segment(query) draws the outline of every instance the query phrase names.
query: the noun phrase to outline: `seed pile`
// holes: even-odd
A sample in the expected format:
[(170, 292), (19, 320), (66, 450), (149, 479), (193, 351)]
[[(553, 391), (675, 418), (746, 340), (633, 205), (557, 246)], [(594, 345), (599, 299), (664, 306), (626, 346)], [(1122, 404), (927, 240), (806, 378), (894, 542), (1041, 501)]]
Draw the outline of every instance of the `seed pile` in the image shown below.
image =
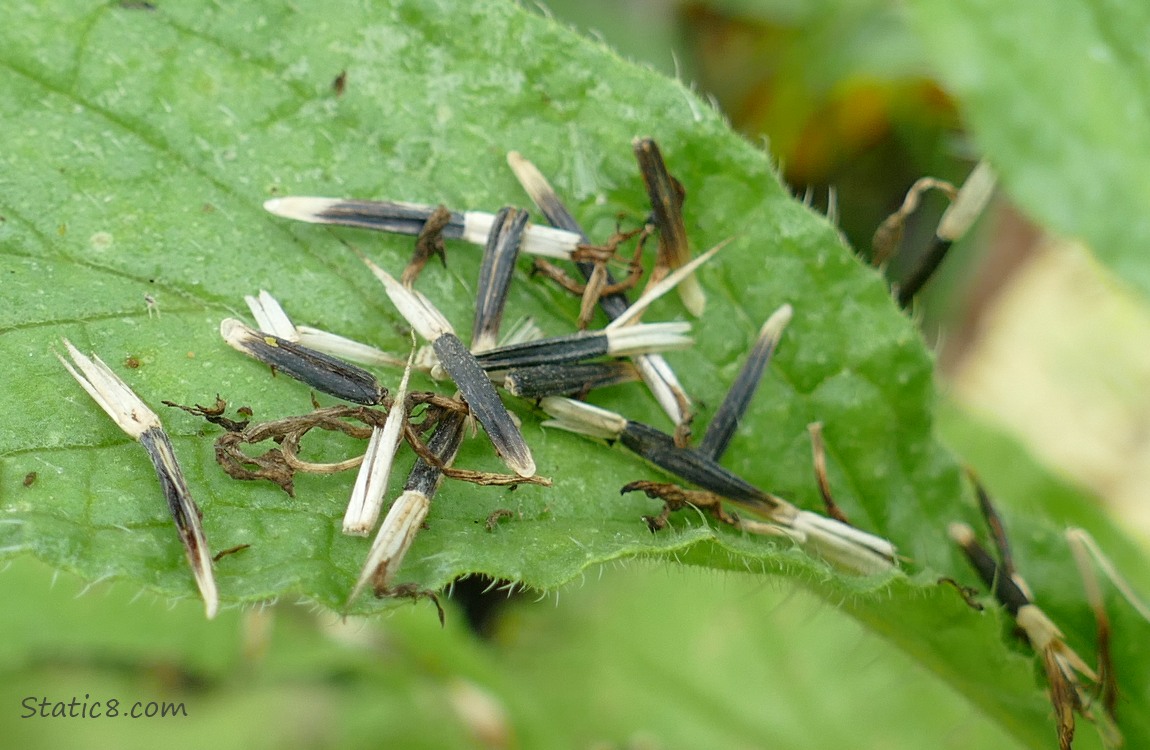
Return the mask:
[[(437, 593), (396, 581), (404, 560), (444, 477), (486, 485), (551, 484), (539, 475), (528, 444), (497, 390), (536, 403), (549, 417), (545, 425), (620, 444), (684, 484), (644, 480), (625, 483), (621, 492), (642, 492), (663, 502), (662, 512), (644, 518), (653, 533), (665, 528), (671, 513), (690, 506), (745, 532), (786, 539), (840, 569), (867, 576), (897, 570), (898, 558), (893, 543), (853, 526), (831, 497), (819, 425), (811, 425), (814, 472), (827, 513), (807, 511), (729, 471), (720, 462), (795, 311), (785, 304), (766, 320), (746, 361), (701, 438), (693, 445), (693, 402), (660, 352), (691, 346), (689, 322), (641, 323), (641, 317), (655, 299), (676, 288), (689, 314), (704, 315), (706, 299), (693, 271), (722, 251), (722, 244), (692, 259), (681, 212), (685, 190), (668, 172), (655, 141), (640, 138), (633, 146), (653, 210), (646, 225), (594, 246), (539, 171), (518, 153), (508, 155), (511, 168), (552, 227), (532, 223), (526, 211), (510, 207), (493, 214), (395, 202), (294, 197), (268, 200), (266, 210), (287, 218), (415, 236), (413, 258), (398, 278), (361, 255), (364, 266), (425, 345), (414, 344), (406, 357), (318, 329), (295, 325), (273, 296), (264, 291), (246, 299), (256, 327), (235, 319), (222, 320), (219, 333), (229, 346), (313, 388), (350, 404), (257, 424), (225, 417), (221, 399), (211, 406), (178, 406), (225, 429), (216, 444), (217, 462), (229, 476), (242, 480), (268, 480), (293, 495), (296, 472), (331, 473), (358, 468), (342, 527), (345, 534), (374, 537), (348, 599), (349, 606), (369, 586), (376, 596), (431, 597)], [(952, 525), (951, 534), (1000, 603), (1011, 613), (1045, 664), (1062, 747), (1070, 748), (1076, 712), (1100, 724), (1108, 742), (1121, 742), (1114, 722), (1113, 666), (1108, 663), (1108, 632), (1098, 603), (1100, 668), (1095, 672), (1067, 645), (1061, 632), (1037, 606), (1014, 569), (1003, 529), (987, 496), (979, 493), (1002, 563), (985, 553), (969, 526)], [(196, 505), (158, 418), (98, 356), (89, 358), (64, 341), (70, 360), (63, 365), (124, 431), (145, 446), (157, 473), (210, 619), (219, 608), (211, 558)], [(518, 325), (501, 338), (504, 309), (520, 253), (535, 255), (534, 271), (580, 297), (578, 332), (546, 338), (529, 323)], [(446, 254), (446, 239), (484, 245), (469, 345), (416, 285), (429, 260)], [(670, 434), (583, 401), (593, 390), (642, 380), (675, 426)], [(970, 224), (994, 185), (984, 169), (972, 188), (948, 191), (956, 200), (937, 233), (932, 265)], [(300, 441), (313, 429), (336, 431), (368, 442), (364, 455), (333, 463), (310, 463), (299, 456)], [(469, 424), (478, 424), (510, 474), (471, 471), (453, 465)], [(394, 457), (404, 443), (418, 458), (380, 523)], [(414, 369), (452, 383), (452, 394), (408, 391)], [(645, 286), (634, 303), (628, 297), (643, 282), (643, 252), (650, 237), (658, 237), (658, 252)], [(893, 244), (914, 201), (909, 201), (882, 229), (884, 247)], [(360, 365), (404, 368), (394, 392)], [(898, 293), (905, 305), (925, 281), (928, 271)], [(597, 306), (610, 321), (602, 330), (586, 330)], [(1102, 688), (1101, 708), (1079, 681), (1080, 676)], [(583, 279), (578, 282), (553, 261), (571, 261)], [(275, 446), (254, 456), (240, 448), (265, 443)], [(626, 267), (622, 281), (612, 276), (611, 265)], [(619, 252), (629, 241), (634, 246), (628, 258)], [(916, 191), (940, 186), (924, 182)]]

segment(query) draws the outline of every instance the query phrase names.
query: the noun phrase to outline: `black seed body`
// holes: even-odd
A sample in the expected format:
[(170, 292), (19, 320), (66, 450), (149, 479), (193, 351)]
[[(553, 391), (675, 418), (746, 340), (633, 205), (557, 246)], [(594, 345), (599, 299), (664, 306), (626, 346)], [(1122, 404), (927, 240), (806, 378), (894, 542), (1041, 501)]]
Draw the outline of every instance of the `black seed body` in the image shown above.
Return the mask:
[(620, 437), (621, 442), (629, 449), (659, 467), (697, 486), (733, 501), (774, 506), (776, 502), (769, 494), (755, 487), (695, 449), (676, 447), (673, 437), (641, 423), (628, 421)]
[[(439, 422), (428, 444), (428, 448), (444, 466), (450, 466), (454, 459), (462, 441), (464, 430), (465, 415), (460, 412), (448, 412)], [(419, 458), (410, 472), (404, 487), (405, 491), (417, 492), (430, 499), (435, 495), (443, 477), (442, 469)]]
[(558, 364), (581, 361), (607, 355), (609, 350), (609, 343), (607, 335), (601, 332), (582, 332), (492, 349), (476, 355), (476, 360), (484, 370), (499, 370), (550, 364)]
[(541, 398), (549, 396), (580, 394), (604, 387), (637, 379), (637, 371), (627, 362), (610, 361), (604, 362), (544, 365), (514, 369), (507, 373), (504, 387), (513, 395), (525, 398)]
[(447, 333), (438, 337), (433, 343), (434, 350), (444, 368), (452, 378), (471, 411), (487, 433), (497, 452), (507, 465), (522, 476), (534, 475), (535, 466), (528, 447), (520, 431), (512, 419), (490, 380), (473, 355), (456, 335)]
[[(333, 224), (415, 236), (419, 235), (436, 207), (402, 203), (348, 200), (339, 202), (316, 215), (317, 220)], [(463, 238), (464, 218), (462, 213), (453, 211), (449, 222), (440, 232), (445, 239), (459, 239)]]
[(365, 405), (376, 405), (384, 402), (388, 393), (369, 372), (337, 358), (266, 333), (245, 329), (245, 335), (237, 342), (247, 354), (283, 373), (320, 391), (349, 402)]

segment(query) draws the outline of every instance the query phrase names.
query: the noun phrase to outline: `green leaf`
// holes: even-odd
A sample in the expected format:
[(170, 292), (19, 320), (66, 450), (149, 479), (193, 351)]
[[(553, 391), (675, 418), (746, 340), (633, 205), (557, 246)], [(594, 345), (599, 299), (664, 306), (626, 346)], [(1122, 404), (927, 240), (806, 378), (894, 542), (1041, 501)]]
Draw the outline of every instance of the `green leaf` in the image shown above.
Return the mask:
[[(1049, 739), (1048, 707), (1028, 656), (1005, 651), (997, 612), (979, 617), (935, 579), (966, 569), (943, 533), (951, 519), (975, 521), (952, 458), (931, 438), (931, 357), (877, 275), (857, 263), (831, 226), (788, 196), (763, 153), (729, 131), (720, 117), (678, 83), (619, 61), (610, 52), (515, 6), (441, 1), (372, 6), (264, 7), (195, 2), (154, 11), (127, 4), (19, 4), (0, 33), (0, 122), (7, 161), (0, 175), (0, 250), (8, 304), (0, 312), (0, 347), (16, 365), (0, 372), (0, 550), (28, 553), (89, 579), (119, 577), (172, 597), (193, 597), (194, 589), (148, 460), (73, 382), (52, 355), (63, 336), (105, 358), (147, 402), (210, 403), (217, 393), (266, 420), (311, 409), (308, 391), (226, 348), (216, 334), (219, 320), (242, 309), (242, 296), (263, 288), (275, 293), (295, 319), (403, 353), (408, 341), (400, 320), (344, 241), (397, 270), (410, 254), (411, 240), (283, 222), (259, 207), (269, 195), (302, 194), (392, 198), (483, 210), (525, 201), (503, 162), (507, 150), (520, 150), (550, 175), (594, 239), (608, 237), (620, 212), (635, 222), (645, 215), (645, 196), (628, 149), (634, 135), (655, 135), (689, 195), (685, 213), (696, 249), (736, 237), (701, 280), (712, 296), (694, 351), (668, 357), (701, 405), (699, 425), (719, 403), (761, 321), (784, 301), (796, 306), (796, 319), (726, 461), (730, 469), (804, 507), (819, 507), (805, 425), (823, 420), (835, 495), (859, 526), (891, 538), (923, 574), (889, 581), (844, 577), (786, 544), (746, 537), (686, 512), (668, 532), (652, 536), (639, 517), (657, 507), (645, 498), (617, 495), (622, 483), (657, 473), (622, 450), (543, 430), (528, 405), (517, 406), (539, 468), (556, 486), (505, 490), (446, 483), (398, 578), (435, 589), (474, 572), (552, 590), (612, 560), (642, 555), (722, 568), (786, 574), (843, 607), (938, 671), (1032, 745)], [(183, 412), (165, 410), (163, 416), (197, 499), (213, 549), (252, 545), (218, 562), (215, 573), (225, 605), (290, 595), (341, 608), (369, 544), (338, 532), (352, 476), (300, 477), (294, 499), (268, 484), (236, 482), (215, 467), (210, 429)], [(469, 327), (478, 253), (453, 245), (447, 270), (431, 267), (419, 283), (462, 331)], [(522, 269), (508, 314), (532, 314), (548, 333), (569, 331), (577, 314), (576, 302), (529, 278)], [(648, 395), (630, 386), (597, 397), (598, 403), (666, 428)], [(484, 439), (468, 440), (457, 464), (471, 468), (500, 469)], [(324, 455), (347, 455), (362, 447), (332, 439), (308, 448)], [(515, 513), (489, 533), (483, 520), (500, 507)], [(681, 316), (677, 302), (667, 301), (650, 318)], [(346, 90), (338, 96), (331, 82), (345, 70)], [(386, 606), (364, 599), (357, 612)]]
[[(1084, 528), (1138, 593), (1150, 591), (1150, 573), (1146, 549), (1132, 542), (1113, 521), (1100, 512), (1097, 499), (1059, 479), (1034, 461), (1016, 439), (964, 411), (947, 399), (938, 411), (939, 429), (948, 444), (979, 468), (980, 476), (995, 497), (1014, 545), (1017, 569), (1034, 591), (1034, 600), (1059, 624), (1073, 648), (1094, 654), (1096, 621), (1083, 603), (1083, 585), (1062, 533), (1071, 526)], [(1113, 659), (1122, 696), (1118, 710), (1128, 746), (1136, 746), (1150, 735), (1150, 716), (1138, 708), (1150, 704), (1150, 684), (1146, 683), (1147, 663), (1142, 644), (1150, 626), (1099, 572), (1106, 608), (1115, 635)], [(1078, 733), (1096, 739), (1090, 729)]]
[[(637, 564), (609, 571), (593, 584), (564, 591), (559, 601), (510, 601), (501, 629), (487, 642), (474, 639), (453, 610), (444, 629), (422, 609), (401, 609), (388, 618), (338, 620), (330, 613), (309, 612), (288, 603), (246, 612), (230, 609), (208, 624), (196, 601), (170, 606), (111, 582), (90, 587), (24, 557), (0, 573), (0, 598), (24, 604), (0, 611), (0, 701), (16, 709), (0, 713), (0, 731), (9, 743), (30, 750), (68, 746), (211, 748), (403, 747), (476, 748), (459, 698), (482, 691), (514, 740), (509, 747), (565, 747), (646, 742), (668, 748), (786, 745), (814, 750), (857, 745), (861, 725), (870, 741), (885, 748), (922, 748), (924, 735), (940, 738), (935, 747), (1020, 747), (984, 717), (972, 716), (965, 701), (920, 669), (916, 662), (821, 601), (792, 590), (763, 585), (760, 577), (684, 568), (671, 577), (661, 565)], [(24, 699), (85, 700), (90, 704), (118, 697), (126, 710), (134, 700), (183, 703), (187, 719), (142, 721), (24, 719)]]
[(1145, 261), (1145, 249), (1150, 242), (1150, 182), (1145, 143), (1150, 142), (1150, 63), (1145, 54), (1145, 41), (1150, 31), (1150, 5), (1136, 1), (1074, 0), (1058, 4), (1056, 13), (1043, 1), (997, 3), (986, 0), (917, 0), (911, 4), (919, 31), (945, 82), (957, 97), (976, 141), (999, 173), (1009, 194), (1037, 222), (1068, 237), (1084, 240), (1115, 272), (1143, 294), (1150, 293), (1150, 264)]
[[(359, 622), (339, 622), (333, 614), (308, 613), (295, 606), (225, 611), (208, 624), (198, 603), (186, 600), (174, 607), (116, 584), (85, 585), (24, 557), (0, 573), (0, 588), (6, 601), (22, 603), (0, 614), (0, 671), (4, 676), (1, 698), (16, 708), (0, 718), (6, 741), (28, 749), (70, 746), (213, 748), (338, 746), (343, 747), (467, 747), (471, 734), (452, 706), (452, 690), (479, 682), (489, 690), (502, 688), (487, 659), (459, 626), (443, 629), (421, 610), (410, 610), (387, 622), (388, 631)], [(165, 704), (180, 712), (161, 717), (122, 720), (136, 702)], [(44, 718), (36, 714), (45, 699), (48, 711), (75, 698), (75, 717)], [(431, 648), (450, 660), (450, 669), (436, 669)], [(110, 716), (113, 699), (118, 715)]]
[[(146, 457), (103, 416), (51, 356), (62, 335), (111, 361), (147, 402), (209, 403), (217, 393), (266, 419), (308, 410), (308, 390), (231, 351), (218, 340), (218, 320), (242, 308), (242, 296), (264, 287), (298, 319), (403, 353), (408, 339), (376, 282), (341, 239), (397, 270), (410, 255), (411, 239), (293, 224), (263, 213), (260, 202), (274, 194), (377, 196), (486, 209), (525, 201), (503, 160), (515, 148), (539, 162), (595, 237), (607, 238), (619, 213), (640, 220), (646, 199), (628, 147), (635, 134), (655, 132), (690, 194), (686, 215), (698, 249), (733, 236), (736, 240), (702, 276), (712, 300), (694, 352), (670, 357), (707, 414), (721, 398), (759, 324), (784, 301), (798, 310), (777, 364), (730, 453), (730, 468), (806, 506), (815, 502), (806, 424), (825, 420), (836, 490), (862, 527), (889, 534), (916, 560), (944, 567), (955, 558), (946, 545), (917, 535), (926, 507), (959, 494), (956, 469), (929, 440), (930, 363), (912, 325), (895, 308), (878, 276), (858, 265), (827, 223), (789, 198), (761, 153), (727, 130), (720, 117), (676, 83), (610, 58), (605, 50), (511, 6), (475, 9), (402, 3), (373, 12), (192, 10), (146, 12), (109, 6), (86, 16), (53, 18), (32, 11), (8, 41), (6, 137), (12, 160), (3, 229), (13, 300), (3, 321), (6, 350), (27, 353), (22, 371), (7, 370), (5, 389), (20, 396), (0, 435), (6, 470), (10, 538), (44, 557), (92, 576), (129, 575), (172, 594), (191, 589)], [(554, 488), (486, 489), (448, 483), (403, 577), (434, 588), (476, 570), (544, 589), (558, 586), (593, 564), (640, 552), (694, 554), (706, 560), (717, 546), (821, 575), (824, 567), (795, 551), (685, 518), (672, 533), (651, 536), (639, 517), (656, 506), (645, 498), (616, 495), (623, 482), (652, 473), (627, 453), (542, 428), (524, 405), (525, 432)], [(367, 543), (336, 533), (352, 476), (302, 477), (294, 500), (267, 483), (236, 483), (213, 466), (212, 429), (180, 411), (163, 415), (202, 506), (212, 546), (254, 545), (217, 566), (225, 599), (251, 601), (295, 590), (334, 607), (342, 603)], [(464, 331), (469, 326), (478, 252), (453, 246), (448, 270), (431, 268), (420, 285)], [(509, 314), (532, 314), (549, 333), (571, 331), (577, 302), (521, 274)], [(599, 403), (667, 427), (650, 398), (633, 386), (604, 394)], [(496, 469), (488, 445), (468, 440), (459, 465)], [(501, 506), (517, 516), (489, 533), (481, 522)], [(674, 301), (661, 305), (655, 317), (682, 316)], [(338, 97), (331, 81), (346, 69), (347, 91)], [(447, 31), (474, 27), (482, 44)], [(327, 443), (322, 450), (349, 453), (359, 446)], [(33, 487), (18, 486), (30, 469), (41, 475)], [(64, 65), (56, 46), (76, 44)]]

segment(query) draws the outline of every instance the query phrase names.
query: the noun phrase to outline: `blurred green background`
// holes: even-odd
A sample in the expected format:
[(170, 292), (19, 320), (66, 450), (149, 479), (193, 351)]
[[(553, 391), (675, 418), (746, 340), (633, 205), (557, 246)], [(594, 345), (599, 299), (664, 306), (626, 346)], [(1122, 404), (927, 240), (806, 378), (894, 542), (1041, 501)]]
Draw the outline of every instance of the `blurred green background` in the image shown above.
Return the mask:
[(976, 159), (960, 129), (954, 106), (935, 81), (901, 3), (873, 0), (729, 0), (725, 2), (592, 1), (548, 3), (556, 16), (600, 37), (623, 54), (687, 82), (724, 112), (735, 129), (768, 148), (799, 197), (809, 192), (812, 204), (826, 210), (830, 191), (834, 191), (839, 225), (854, 246), (866, 255), (876, 224), (899, 205), (908, 186), (924, 174), (960, 181)]
[[(0, 618), (3, 710), (0, 725), (6, 747), (228, 748), (439, 747), (544, 748), (952, 748), (1016, 746), (917, 663), (826, 604), (771, 579), (634, 562), (540, 599), (520, 598), (509, 604), (487, 640), (467, 630), (464, 615), (449, 602), (447, 628), (441, 629), (430, 605), (403, 606), (384, 619), (342, 621), (302, 604), (282, 603), (246, 612), (228, 610), (208, 624), (197, 601), (171, 606), (119, 584), (88, 586), (23, 559), (0, 575), (0, 595), (8, 604)], [(24, 699), (85, 702), (119, 700), (123, 711), (136, 701), (182, 703), (188, 715), (164, 718), (22, 719)]]
[[(441, 630), (430, 605), (401, 606), (388, 618), (341, 621), (302, 602), (280, 602), (244, 612), (230, 610), (207, 624), (196, 601), (170, 606), (124, 584), (85, 584), (21, 558), (0, 574), (0, 667), (3, 671), (0, 732), (5, 747), (319, 748), (324, 747), (832, 748), (1017, 747), (921, 665), (823, 602), (767, 578), (637, 563), (603, 569), (599, 577), (544, 596), (509, 596), (477, 634), (455, 600), (447, 600), (447, 627)], [(724, 111), (735, 128), (770, 150), (796, 194), (834, 217), (853, 247), (867, 258), (874, 229), (899, 203), (912, 181), (927, 174), (960, 182), (975, 160), (952, 102), (935, 82), (899, 3), (870, 0), (754, 0), (715, 2), (565, 0), (546, 3), (554, 16), (606, 41), (624, 55), (687, 81)], [(985, 235), (963, 244), (918, 307), (929, 337), (950, 331), (943, 359), (948, 373), (961, 373), (978, 344), (971, 323), (1007, 283), (998, 269), (988, 287), (979, 248), (993, 243)], [(187, 717), (72, 719), (22, 718), (26, 701), (180, 701)], [(908, 228), (908, 247), (928, 239), (944, 203), (934, 195)], [(887, 271), (897, 279), (907, 261), (898, 258)]]

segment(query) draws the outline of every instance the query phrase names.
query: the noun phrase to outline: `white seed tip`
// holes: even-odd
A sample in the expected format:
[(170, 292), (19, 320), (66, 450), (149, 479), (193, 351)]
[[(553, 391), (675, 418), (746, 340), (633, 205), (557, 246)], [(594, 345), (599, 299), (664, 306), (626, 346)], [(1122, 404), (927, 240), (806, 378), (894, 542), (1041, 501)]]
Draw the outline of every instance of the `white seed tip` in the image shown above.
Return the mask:
[(506, 159), (510, 168), (517, 173), (522, 169), (534, 169), (534, 165), (519, 152), (515, 150), (512, 150), (507, 153)]
[(394, 502), (380, 527), (359, 577), (347, 601), (349, 605), (355, 600), (380, 568), (384, 566), (382, 583), (386, 586), (400, 565), (427, 513), (430, 505), (430, 499), (418, 492), (404, 491)]
[(398, 390), (393, 399), (391, 408), (382, 428), (374, 428), (357, 476), (343, 522), (343, 533), (351, 535), (367, 535), (378, 519), (391, 470), (402, 433), (402, 428), (407, 416), (405, 405), (406, 394), (416, 353), (413, 345)]
[(759, 338), (764, 339), (778, 340), (787, 326), (791, 321), (793, 317), (793, 308), (788, 302), (781, 306), (769, 317), (760, 330)]
[(255, 337), (257, 332), (238, 319), (232, 318), (226, 318), (220, 322), (219, 332), (224, 341), (234, 348), (243, 352), (247, 351), (246, 342)]
[(535, 165), (516, 151), (510, 151), (507, 155), (507, 163), (523, 188), (536, 203), (540, 202), (539, 198), (555, 193), (549, 183)]
[(948, 525), (948, 534), (950, 538), (961, 546), (967, 546), (974, 542), (975, 536), (973, 531), (970, 526), (964, 523), (955, 522)]
[(791, 523), (791, 528), (805, 536), (803, 545), (832, 564), (863, 575), (872, 575), (896, 569), (896, 551), (894, 545), (886, 539), (868, 533), (831, 518), (807, 511), (798, 511)]
[(70, 374), (115, 423), (129, 436), (137, 440), (148, 429), (162, 427), (159, 418), (98, 356), (89, 357), (83, 354), (66, 338), (62, 342), (76, 367), (59, 355), (57, 356)]
[(692, 275), (684, 280), (679, 287), (679, 294), (685, 308), (695, 317), (702, 317), (705, 311), (706, 305), (706, 295), (701, 285), (696, 277)]
[(577, 246), (584, 241), (580, 234), (561, 229), (533, 224), (528, 226), (524, 236), (521, 251), (531, 255), (568, 260)]
[(206, 618), (210, 620), (215, 617), (219, 609), (218, 593), (211, 567), (211, 560), (205, 549), (201, 563), (205, 568), (193, 566), (194, 578), (205, 605)]
[(299, 338), (299, 332), (276, 299), (266, 291), (260, 290), (257, 298), (246, 294), (244, 298), (256, 322), (257, 328), (289, 341), (297, 342)]
[(536, 465), (532, 456), (529, 454), (524, 457), (504, 457), (508, 466), (519, 476), (525, 478), (529, 478), (534, 476), (536, 472)]
[(572, 399), (552, 396), (543, 398), (539, 404), (547, 414), (554, 419), (543, 422), (543, 426), (561, 429), (589, 436), (610, 440), (617, 439), (626, 427), (627, 420), (619, 414)]
[(307, 326), (300, 326), (296, 329), (298, 334), (297, 342), (303, 346), (335, 357), (370, 366), (402, 367), (405, 363), (402, 358), (396, 357), (375, 347), (329, 332)]
[(667, 322), (629, 326), (619, 329), (606, 329), (608, 341), (608, 353), (614, 356), (623, 356), (676, 349), (688, 348), (694, 341), (687, 335), (691, 328), (690, 323), (683, 321)]
[[(520, 247), (521, 253), (570, 261), (571, 254), (584, 239), (578, 234), (557, 228), (530, 223), (525, 228)], [(464, 213), (463, 240), (476, 245), (485, 245), (495, 220), (495, 215), (488, 212), (470, 211)]]
[(706, 252), (669, 274), (659, 282), (645, 291), (625, 312), (608, 325), (606, 329), (617, 329), (633, 324), (654, 301), (661, 297), (691, 275), (699, 266), (708, 261), (731, 242), (730, 238), (721, 242)]
[(649, 390), (674, 424), (680, 425), (690, 418), (690, 400), (671, 367), (660, 354), (646, 354), (634, 357), (632, 361)]
[(382, 504), (382, 500), (394, 455), (394, 449), (388, 454), (385, 447), (381, 450), (384, 429), (376, 427), (372, 431), (365, 453), (361, 462), (342, 524), (343, 533), (347, 535), (366, 536), (374, 525)]
[(416, 290), (407, 288), (383, 269), (365, 257), (360, 257), (384, 287), (387, 295), (397, 310), (418, 333), (426, 340), (432, 342), (447, 333), (454, 333), (451, 325), (428, 298)]
[(282, 217), (312, 223), (323, 223), (326, 221), (319, 216), (332, 207), (342, 202), (338, 199), (296, 196), (269, 199), (263, 203), (263, 208), (268, 212)]
[(474, 211), (466, 211), (464, 215), (464, 223), (462, 237), (464, 241), (481, 246), (486, 245), (487, 240), (495, 221), (495, 215), (488, 212)]
[(991, 198), (996, 185), (996, 175), (986, 161), (981, 161), (976, 166), (958, 192), (957, 196), (941, 217), (936, 233), (939, 238), (950, 241), (956, 241), (970, 228)]

